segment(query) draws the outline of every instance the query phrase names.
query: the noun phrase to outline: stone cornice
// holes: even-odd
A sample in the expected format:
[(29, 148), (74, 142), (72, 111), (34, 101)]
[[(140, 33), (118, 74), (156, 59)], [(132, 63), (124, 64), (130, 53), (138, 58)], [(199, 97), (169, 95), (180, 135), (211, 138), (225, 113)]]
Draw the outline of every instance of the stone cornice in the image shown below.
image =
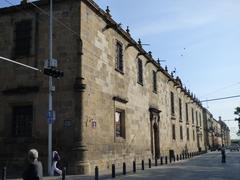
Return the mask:
[(24, 94), (35, 93), (39, 91), (39, 86), (19, 86), (15, 88), (11, 88), (3, 90), (2, 93), (5, 95), (20, 95)]
[(128, 100), (124, 98), (118, 96), (114, 96), (112, 99), (115, 101), (117, 101), (125, 104), (128, 103)]

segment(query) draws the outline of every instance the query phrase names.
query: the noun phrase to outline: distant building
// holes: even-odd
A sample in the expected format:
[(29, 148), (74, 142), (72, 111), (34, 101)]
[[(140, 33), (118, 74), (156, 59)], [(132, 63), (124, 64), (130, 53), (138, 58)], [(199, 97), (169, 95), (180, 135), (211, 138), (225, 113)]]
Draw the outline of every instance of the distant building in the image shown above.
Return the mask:
[(205, 145), (208, 149), (213, 150), (215, 150), (223, 146), (223, 145), (228, 146), (231, 144), (230, 135), (230, 130), (228, 126), (221, 120), (221, 117), (218, 122), (217, 120), (213, 118), (212, 114), (205, 108), (203, 108), (203, 112), (205, 128)]
[[(59, 21), (54, 21), (53, 28), (53, 57), (58, 60), (58, 67), (64, 71), (64, 78), (59, 80), (55, 79), (54, 84), (56, 88), (53, 99), (53, 108), (56, 112), (56, 119), (53, 124), (53, 150), (57, 150), (62, 158), (61, 163), (67, 166), (68, 173), (93, 173), (96, 165), (103, 169), (109, 169), (113, 163), (119, 166), (124, 162), (130, 164), (134, 160), (138, 161), (159, 158), (163, 156), (170, 156), (188, 152), (205, 151), (207, 146), (219, 144), (217, 133), (221, 133), (221, 129), (214, 131), (214, 138), (210, 140), (211, 132), (205, 133), (204, 129), (209, 130), (208, 121), (204, 120), (203, 108), (199, 100), (188, 90), (182, 84), (180, 78), (175, 76), (153, 59), (151, 53), (144, 50), (140, 41), (136, 42), (130, 35), (129, 29), (123, 30), (120, 25), (112, 19), (109, 10), (103, 11), (91, 0), (55, 0), (53, 16)], [(8, 163), (8, 172), (20, 173), (22, 169), (27, 150), (33, 147), (38, 149), (46, 173), (47, 164), (48, 110), (48, 77), (16, 65), (1, 61), (0, 72), (0, 164)], [(48, 18), (43, 11), (48, 11), (48, 0), (34, 2), (35, 6), (25, 1), (19, 5), (0, 9), (0, 55), (42, 69), (44, 62), (48, 57)], [(207, 139), (203, 137), (207, 134)]]

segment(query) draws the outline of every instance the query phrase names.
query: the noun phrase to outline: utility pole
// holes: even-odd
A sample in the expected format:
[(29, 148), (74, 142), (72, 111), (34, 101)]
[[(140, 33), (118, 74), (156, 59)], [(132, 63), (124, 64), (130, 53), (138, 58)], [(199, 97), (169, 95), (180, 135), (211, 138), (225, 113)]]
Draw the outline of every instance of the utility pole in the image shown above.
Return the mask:
[[(54, 89), (53, 85), (53, 81), (52, 76), (49, 76), (49, 88), (48, 105), (48, 175), (51, 176), (53, 175), (52, 170), (52, 127), (53, 115), (52, 98), (52, 94)], [(52, 11), (53, 9), (52, 0), (50, 0), (49, 17), (49, 54), (48, 67), (52, 67)]]
[(56, 68), (57, 66), (57, 60), (55, 59), (53, 59), (52, 46), (52, 36), (53, 32), (52, 29), (53, 23), (52, 25), (53, 19), (53, 5), (52, 0), (50, 0), (50, 5), (49, 12), (50, 10), (49, 17), (49, 59), (48, 59), (45, 67), (44, 68), (44, 74), (48, 75), (49, 77), (49, 86), (48, 105), (48, 175), (51, 176), (53, 175), (52, 168), (52, 126), (53, 122), (55, 119), (55, 112), (53, 109), (52, 97), (55, 90), (55, 86), (53, 84), (53, 77), (55, 78), (59, 78), (63, 77), (64, 73), (60, 70)]

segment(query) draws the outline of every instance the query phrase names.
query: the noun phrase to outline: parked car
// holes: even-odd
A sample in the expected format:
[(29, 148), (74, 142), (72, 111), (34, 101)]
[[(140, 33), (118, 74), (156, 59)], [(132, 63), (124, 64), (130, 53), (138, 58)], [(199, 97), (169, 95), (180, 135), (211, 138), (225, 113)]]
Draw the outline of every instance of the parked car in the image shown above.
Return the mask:
[(240, 147), (239, 149), (239, 146), (235, 145), (231, 145), (229, 149), (231, 150), (229, 151), (239, 151)]

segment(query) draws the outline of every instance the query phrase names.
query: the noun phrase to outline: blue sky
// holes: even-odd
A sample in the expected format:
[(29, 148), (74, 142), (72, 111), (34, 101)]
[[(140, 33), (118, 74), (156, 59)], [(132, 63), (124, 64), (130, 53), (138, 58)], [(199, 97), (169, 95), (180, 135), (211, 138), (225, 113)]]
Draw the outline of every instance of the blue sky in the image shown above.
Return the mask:
[[(95, 0), (105, 11), (107, 5), (110, 7), (111, 13), (114, 20), (122, 24), (123, 30), (129, 25), (132, 37), (136, 40), (141, 39), (142, 43), (151, 44), (143, 47), (148, 51), (152, 51), (153, 57), (167, 60), (166, 62), (162, 62), (162, 66), (167, 65), (170, 71), (176, 69), (176, 73), (182, 80), (183, 84), (187, 86), (201, 100), (236, 95), (240, 95), (240, 81), (238, 73), (240, 66), (240, 53), (239, 49), (240, 31), (239, 10), (240, 4), (240, 0), (203, 0), (199, 1), (193, 0), (150, 0), (146, 1), (140, 0)], [(203, 103), (212, 113), (217, 120), (220, 115), (225, 120), (230, 119), (234, 119), (234, 108), (240, 105), (240, 98)], [(238, 129), (237, 123), (233, 121), (225, 121), (231, 130), (231, 134), (232, 138), (237, 138), (236, 133)], [(0, 6), (10, 6), (5, 0), (0, 0)], [(21, 0), (7, 0), (17, 5)]]

